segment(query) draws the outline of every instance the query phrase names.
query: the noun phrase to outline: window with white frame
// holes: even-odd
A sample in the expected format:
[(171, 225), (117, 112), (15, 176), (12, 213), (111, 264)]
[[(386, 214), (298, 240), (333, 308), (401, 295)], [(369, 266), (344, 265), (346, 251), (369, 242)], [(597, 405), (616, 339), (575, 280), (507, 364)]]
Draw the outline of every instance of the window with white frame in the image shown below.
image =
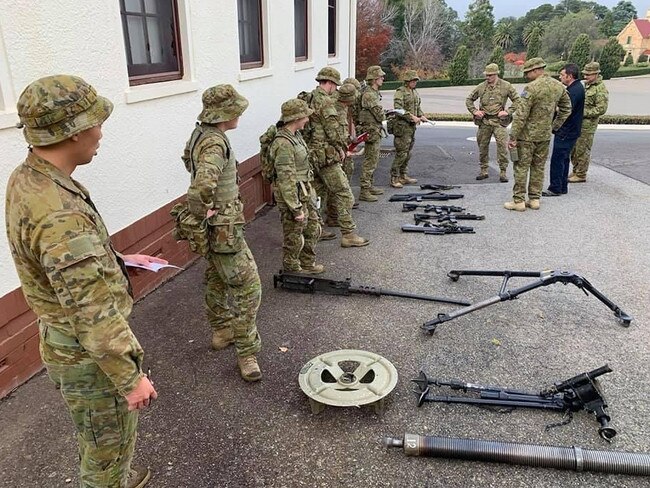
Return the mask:
[(120, 0), (120, 6), (125, 44), (130, 85), (136, 85), (181, 79), (183, 78), (183, 67), (179, 33), (178, 8), (176, 0)]
[(295, 57), (296, 61), (304, 61), (308, 59), (308, 0), (294, 0), (294, 20), (295, 42)]
[(337, 53), (337, 0), (328, 0), (328, 57), (336, 57)]
[(262, 0), (237, 0), (238, 16), (239, 50), (240, 48), (240, 65), (242, 69), (256, 68), (264, 65), (263, 35), (262, 22)]

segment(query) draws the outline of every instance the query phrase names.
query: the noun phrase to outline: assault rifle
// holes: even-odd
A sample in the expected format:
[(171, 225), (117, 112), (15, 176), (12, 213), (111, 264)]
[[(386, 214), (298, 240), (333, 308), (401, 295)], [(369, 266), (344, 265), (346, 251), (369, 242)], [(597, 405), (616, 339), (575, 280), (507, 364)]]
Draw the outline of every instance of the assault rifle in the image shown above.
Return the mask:
[(413, 211), (417, 209), (421, 209), (425, 212), (434, 212), (439, 215), (444, 214), (449, 214), (453, 212), (464, 212), (466, 209), (463, 207), (447, 205), (420, 204), (417, 203), (404, 202), (402, 208), (402, 212), (406, 212)]
[[(573, 284), (584, 291), (586, 295), (590, 293), (614, 312), (616, 317), (621, 320), (623, 325), (627, 327), (633, 318), (597, 289), (585, 278), (571, 271), (548, 270), (539, 272), (521, 271), (487, 271), (465, 270), (453, 270), (448, 273), (448, 277), (453, 281), (457, 281), (461, 275), (486, 276), (504, 276), (499, 292), (497, 295), (450, 313), (439, 313), (437, 318), (423, 324), (422, 328), (430, 334), (434, 333), (438, 325), (502, 301), (513, 300), (522, 294), (531, 290), (556, 283)], [(507, 289), (508, 280), (513, 277), (526, 277), (538, 279), (526, 285), (513, 289)]]
[(392, 195), (389, 199), (390, 202), (409, 202), (414, 201), (419, 202), (425, 200), (434, 200), (443, 201), (455, 199), (459, 199), (464, 198), (464, 194), (449, 194), (438, 191), (433, 191), (425, 193), (416, 193), (396, 194)]
[(454, 185), (430, 184), (421, 184), (419, 189), (426, 190), (448, 190), (460, 188), (462, 186)]
[(422, 222), (434, 220), (434, 218), (438, 222), (450, 222), (454, 223), (458, 220), (484, 220), (486, 216), (466, 213), (446, 214), (438, 214), (434, 215), (425, 213), (415, 213), (414, 216), (415, 223), (418, 224)]
[[(568, 424), (572, 419), (572, 413), (584, 410), (594, 414), (600, 425), (599, 433), (602, 438), (609, 441), (617, 434), (616, 430), (608, 425), (612, 418), (606, 413), (607, 405), (606, 401), (599, 389), (596, 378), (612, 371), (607, 364), (592, 371), (580, 374), (569, 379), (543, 388), (538, 392), (530, 392), (519, 390), (461, 382), (456, 380), (448, 381), (429, 379), (425, 373), (421, 371), (418, 377), (412, 380), (418, 387), (416, 392), (419, 396), (418, 407), (427, 402), (459, 403), (500, 407), (513, 407), (534, 408), (560, 411), (569, 413), (568, 420), (560, 423), (547, 425), (546, 429)], [(444, 387), (465, 392), (476, 392), (479, 396), (435, 396), (430, 393), (431, 386)]]
[(445, 303), (463, 305), (469, 305), (467, 301), (393, 291), (366, 285), (352, 286), (350, 278), (342, 281), (316, 277), (302, 274), (281, 271), (273, 277), (274, 288), (281, 288), (293, 291), (304, 293), (314, 294), (319, 292), (332, 295), (343, 295), (348, 296), (352, 294), (359, 294), (377, 296), (390, 296)]
[(420, 221), (420, 223), (415, 224), (403, 224), (400, 229), (404, 232), (414, 232), (423, 233), (429, 235), (461, 234), (475, 234), (473, 227), (461, 226), (454, 222), (443, 222), (438, 224), (434, 224), (428, 221)]

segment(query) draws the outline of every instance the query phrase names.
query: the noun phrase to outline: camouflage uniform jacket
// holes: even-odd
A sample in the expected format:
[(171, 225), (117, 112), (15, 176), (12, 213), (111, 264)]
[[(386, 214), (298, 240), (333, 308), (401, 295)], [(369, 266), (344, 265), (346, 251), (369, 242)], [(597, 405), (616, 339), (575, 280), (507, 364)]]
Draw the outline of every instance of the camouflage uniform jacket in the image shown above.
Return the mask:
[(336, 100), (337, 117), (338, 117), (340, 135), (347, 144), (350, 140), (350, 131), (351, 123), (354, 124), (352, 117), (351, 111), (352, 109), (352, 105), (348, 106), (344, 104), (338, 100)]
[(379, 91), (371, 86), (368, 86), (362, 95), (361, 104), (361, 108), (359, 116), (359, 121), (365, 132), (380, 134), (382, 123), (385, 120), (384, 111), (380, 102), (381, 98), (381, 95)]
[(394, 109), (403, 109), (406, 113), (400, 116), (399, 116), (397, 120), (403, 121), (415, 126), (415, 124), (411, 119), (411, 115), (418, 117), (424, 116), (421, 107), (421, 100), (419, 95), (415, 89), (411, 89), (406, 86), (401, 86), (396, 91), (394, 97)]
[[(237, 163), (229, 141), (225, 133), (219, 130), (214, 126), (206, 124), (197, 125), (195, 131), (186, 145), (182, 158), (187, 170), (192, 174), (192, 181), (187, 193), (187, 201), (190, 212), (198, 219), (205, 219), (208, 210), (215, 210), (217, 214), (235, 216), (236, 223), (244, 223), (243, 210), (243, 205), (240, 200), (237, 179)], [(200, 132), (197, 136), (196, 130)]]
[(309, 193), (310, 183), (314, 179), (308, 156), (308, 149), (300, 133), (293, 134), (283, 127), (278, 132), (270, 147), (269, 153), (274, 165), (276, 177), (274, 184), (275, 193), (289, 208), (294, 215), (298, 215), (303, 210), (299, 192)]
[[(487, 116), (496, 117), (498, 113), (502, 110), (507, 110), (509, 115), (513, 114), (516, 108), (516, 104), (520, 98), (512, 84), (504, 80), (499, 78), (494, 85), (490, 85), (485, 81), (481, 83), (470, 93), (466, 99), (466, 106), (469, 112), (473, 114), (478, 110), (474, 102), (479, 98), (479, 109), (485, 112)], [(506, 104), (509, 98), (512, 103), (511, 106), (506, 109)]]
[(132, 309), (132, 298), (129, 293), (129, 281), (121, 266), (122, 262), (113, 249), (105, 224), (90, 199), (88, 191), (80, 184), (48, 162), (30, 152), (25, 162), (14, 171), (9, 180), (6, 195), (6, 229), (11, 251), (27, 302), (39, 319), (41, 353), (44, 363), (52, 365), (98, 365), (122, 396), (130, 393), (137, 385), (142, 375), (141, 368), (143, 350), (129, 327), (127, 319)]
[(582, 133), (595, 133), (598, 125), (599, 118), (606, 113), (608, 106), (609, 93), (604, 84), (601, 76), (599, 76), (593, 84), (585, 84), (585, 94), (584, 115), (582, 129)]
[[(544, 74), (525, 86), (514, 114), (510, 135), (510, 140), (521, 140), (534, 142), (550, 141), (552, 131), (557, 131), (569, 116), (571, 112), (571, 102), (565, 86), (560, 82)], [(558, 110), (556, 115), (556, 106)]]
[(309, 105), (315, 111), (310, 117), (310, 122), (312, 129), (311, 137), (309, 141), (309, 145), (310, 149), (329, 146), (337, 150), (345, 150), (347, 146), (346, 142), (341, 136), (339, 128), (338, 114), (335, 103), (335, 99), (329, 95), (321, 88), (317, 87), (311, 94), (311, 101)]

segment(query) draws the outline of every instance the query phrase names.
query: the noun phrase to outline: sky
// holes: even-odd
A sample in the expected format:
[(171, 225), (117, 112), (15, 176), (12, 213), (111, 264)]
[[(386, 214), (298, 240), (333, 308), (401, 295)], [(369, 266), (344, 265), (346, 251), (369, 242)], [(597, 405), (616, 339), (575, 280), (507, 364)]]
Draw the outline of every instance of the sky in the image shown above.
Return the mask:
[[(537, 7), (542, 4), (547, 3), (554, 5), (559, 4), (559, 0), (490, 0), (494, 9), (493, 11), (496, 19), (509, 16), (520, 17), (530, 10)], [(460, 19), (464, 18), (468, 5), (474, 0), (446, 0), (447, 5), (457, 11)], [(650, 0), (632, 0), (633, 5), (636, 7), (639, 18), (644, 18), (647, 10), (650, 9)], [(611, 8), (617, 4), (619, 0), (595, 0), (600, 4)]]

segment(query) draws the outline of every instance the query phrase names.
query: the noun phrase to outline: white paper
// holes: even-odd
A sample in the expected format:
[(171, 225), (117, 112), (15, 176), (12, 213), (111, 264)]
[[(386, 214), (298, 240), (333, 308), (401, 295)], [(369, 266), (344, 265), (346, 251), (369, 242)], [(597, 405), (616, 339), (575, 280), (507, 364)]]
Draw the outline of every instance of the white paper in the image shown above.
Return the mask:
[(160, 269), (167, 268), (173, 268), (183, 270), (185, 269), (171, 264), (164, 264), (152, 262), (145, 265), (129, 261), (125, 261), (125, 266), (146, 269), (157, 273)]

